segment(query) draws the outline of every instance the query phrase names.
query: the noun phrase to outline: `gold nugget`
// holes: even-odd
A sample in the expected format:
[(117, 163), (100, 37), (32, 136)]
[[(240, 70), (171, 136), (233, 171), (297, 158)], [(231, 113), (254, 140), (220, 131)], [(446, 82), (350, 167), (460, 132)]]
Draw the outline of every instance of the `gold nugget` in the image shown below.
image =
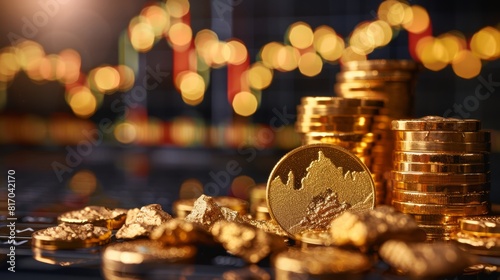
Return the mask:
[(128, 211), (126, 220), (124, 226), (121, 227), (116, 234), (116, 237), (120, 239), (131, 239), (141, 237), (147, 237), (151, 232), (154, 228), (171, 219), (172, 219), (172, 216), (162, 210), (161, 206), (158, 204), (149, 204), (151, 205), (144, 206), (139, 209), (138, 208), (132, 209)]
[(354, 252), (332, 247), (316, 247), (299, 250), (297, 249), (291, 249), (276, 256), (274, 262), (274, 266), (276, 270), (276, 279), (309, 279), (308, 276), (310, 275), (326, 277), (333, 277), (328, 279), (347, 279), (351, 276), (355, 275), (359, 275), (370, 268), (371, 264), (368, 257), (358, 252)]
[(86, 248), (101, 245), (108, 243), (111, 237), (111, 231), (104, 227), (97, 227), (91, 224), (69, 224), (63, 223), (57, 226), (36, 231), (32, 235), (32, 246), (46, 250), (73, 249)]
[(391, 239), (395, 239), (413, 241), (425, 241), (426, 237), (425, 232), (419, 229), (416, 221), (411, 216), (401, 213), (395, 211), (395, 209), (389, 206), (379, 206), (374, 209), (369, 211), (354, 213), (347, 211), (331, 222), (330, 231), (332, 239), (332, 243), (339, 246), (352, 245), (360, 248), (365, 251), (371, 247), (380, 244), (385, 241)]
[[(257, 263), (265, 257), (270, 254), (273, 249), (274, 245), (279, 242), (273, 243), (273, 237), (262, 230), (261, 230), (249, 225), (221, 220), (213, 224), (210, 231), (216, 240), (221, 243), (228, 252), (241, 258), (250, 263)], [(282, 239), (280, 244), (283, 244)]]
[(114, 209), (110, 209), (106, 207), (100, 206), (86, 206), (85, 208), (78, 210), (66, 212), (62, 214), (58, 217), (58, 221), (68, 223), (82, 224), (89, 223), (93, 224), (97, 226), (106, 227), (110, 229), (119, 229), (124, 223), (126, 218), (127, 210), (118, 208)]
[(383, 260), (390, 265), (414, 277), (424, 278), (439, 277), (458, 274), (469, 266), (473, 264), (473, 260), (471, 256), (452, 244), (443, 242), (425, 243), (407, 243), (395, 240), (391, 240), (384, 243), (381, 247), (379, 253)]
[[(331, 220), (346, 210), (361, 211), (373, 208), (375, 201), (375, 185), (367, 167), (355, 156), (346, 150), (337, 146), (325, 144), (312, 144), (299, 147), (285, 155), (274, 168), (269, 178), (267, 188), (267, 197), (269, 209), (272, 218), (291, 236), (310, 228), (319, 229), (326, 227)], [(323, 199), (329, 199), (329, 204), (322, 203)]]
[[(233, 197), (223, 196), (213, 197), (216, 204), (222, 207), (226, 207), (230, 209), (234, 210), (243, 215), (247, 213), (248, 206), (248, 202), (244, 201), (244, 200)], [(184, 218), (194, 209), (194, 204), (197, 199), (184, 199), (178, 200), (173, 204), (173, 209), (175, 217), (180, 218)]]
[(204, 230), (196, 224), (192, 223), (179, 219), (171, 219), (157, 227), (152, 231), (150, 235), (150, 239), (158, 241), (165, 245), (171, 246), (190, 245), (198, 243), (212, 243), (213, 241), (212, 237)]

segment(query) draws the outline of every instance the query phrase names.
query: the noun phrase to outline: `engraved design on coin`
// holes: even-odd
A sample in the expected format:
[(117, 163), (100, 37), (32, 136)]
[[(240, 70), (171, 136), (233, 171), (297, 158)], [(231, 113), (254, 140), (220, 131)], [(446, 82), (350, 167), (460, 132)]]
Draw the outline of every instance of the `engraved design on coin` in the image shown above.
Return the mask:
[(325, 144), (313, 144), (300, 147), (292, 151), (283, 157), (274, 168), (269, 179), (267, 193), (270, 214), (291, 237), (307, 229), (326, 229), (331, 220), (348, 209), (356, 211), (374, 208), (374, 183), (366, 166), (357, 158), (345, 149), (336, 146)]

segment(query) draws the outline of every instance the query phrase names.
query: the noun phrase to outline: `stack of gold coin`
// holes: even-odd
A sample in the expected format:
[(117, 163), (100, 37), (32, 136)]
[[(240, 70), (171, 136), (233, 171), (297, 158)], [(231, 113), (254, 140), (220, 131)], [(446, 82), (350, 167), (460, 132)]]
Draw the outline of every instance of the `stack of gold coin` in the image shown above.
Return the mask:
[[(413, 117), (413, 110), (414, 106), (413, 102), (418, 66), (414, 61), (408, 60), (367, 60), (365, 61), (352, 61), (344, 63), (341, 67), (341, 72), (337, 74), (334, 88), (334, 92), (339, 96), (346, 98), (367, 98), (385, 100), (386, 112), (388, 119), (385, 123), (389, 125), (385, 127), (378, 127), (376, 132), (379, 136), (378, 144), (373, 149), (374, 153), (373, 158), (379, 166), (372, 170), (379, 174), (383, 174), (384, 178), (380, 180), (386, 180), (390, 185), (390, 173), (392, 166), (392, 152), (394, 149), (394, 140), (390, 127), (390, 120), (409, 118)], [(391, 196), (390, 186), (387, 186), (385, 203), (390, 204), (392, 199)]]
[(449, 240), (451, 234), (459, 229), (459, 219), (464, 217), (489, 214), (489, 202), (490, 175), (489, 166), (490, 132), (480, 131), (480, 121), (470, 119), (462, 120), (430, 116), (419, 119), (396, 120), (392, 122), (392, 128), (395, 132), (395, 141), (394, 164), (392, 173), (393, 199), (392, 204), (398, 210), (405, 213), (413, 214), (422, 229), (426, 231), (428, 239), (432, 240), (441, 239)]
[(302, 135), (302, 141), (303, 145), (318, 143), (332, 144), (343, 147), (357, 156), (371, 171), (376, 186), (376, 204), (384, 203), (386, 192), (386, 179), (383, 172), (390, 171), (391, 165), (390, 149), (386, 151), (380, 131), (390, 126), (390, 120), (385, 114), (384, 101), (380, 100), (364, 98), (318, 97), (303, 97), (297, 109), (298, 113), (296, 127), (296, 131)]

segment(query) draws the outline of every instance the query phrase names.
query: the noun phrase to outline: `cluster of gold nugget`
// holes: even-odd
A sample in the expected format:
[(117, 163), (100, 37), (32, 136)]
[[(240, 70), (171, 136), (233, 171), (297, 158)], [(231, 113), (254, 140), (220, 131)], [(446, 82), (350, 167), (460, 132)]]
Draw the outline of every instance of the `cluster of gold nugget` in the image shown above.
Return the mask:
[(451, 234), (459, 229), (459, 218), (464, 217), (488, 214), (489, 205), (490, 172), (489, 168), (490, 132), (480, 131), (480, 122), (476, 120), (462, 120), (430, 116), (419, 119), (405, 120), (396, 120), (392, 122), (392, 128), (395, 132), (395, 138), (394, 167), (392, 173), (393, 194), (392, 203), (395, 208), (404, 213), (413, 214), (422, 229), (426, 231), (429, 239), (449, 239)]
[(332, 144), (345, 148), (358, 157), (369, 169), (375, 182), (375, 188), (376, 204), (381, 204), (385, 202), (386, 192), (386, 178), (383, 174), (391, 170), (391, 152), (390, 121), (384, 108), (384, 101), (380, 100), (363, 98), (321, 97), (304, 97), (297, 109), (296, 131), (301, 134), (303, 144), (321, 143)]

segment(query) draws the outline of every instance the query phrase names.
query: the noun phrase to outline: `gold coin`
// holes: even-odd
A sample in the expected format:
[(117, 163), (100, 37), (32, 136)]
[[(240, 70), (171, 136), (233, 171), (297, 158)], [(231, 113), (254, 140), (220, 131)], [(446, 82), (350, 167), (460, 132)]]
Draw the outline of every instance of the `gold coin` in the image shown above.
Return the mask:
[(477, 236), (495, 236), (500, 238), (500, 216), (478, 216), (476, 217), (465, 217), (460, 220), (460, 228), (463, 232), (467, 232), (473, 234)]
[(365, 98), (354, 98), (332, 97), (315, 97), (309, 96), (301, 98), (301, 105), (308, 105), (312, 106), (321, 105), (332, 105), (340, 107), (384, 107), (384, 101), (380, 100), (371, 99)]
[(249, 193), (250, 211), (251, 214), (254, 215), (256, 214), (256, 210), (262, 203), (267, 205), (266, 200), (266, 187), (267, 187), (265, 183), (261, 183), (256, 185), (250, 189)]
[(313, 229), (320, 224), (328, 224), (330, 220), (347, 209), (360, 211), (373, 208), (375, 201), (375, 187), (368, 168), (355, 156), (347, 150), (333, 145), (323, 144), (311, 144), (294, 149), (279, 160), (271, 172), (267, 186), (267, 198), (269, 210), (272, 218), (292, 237), (296, 234), (308, 229)]
[(370, 116), (364, 116), (350, 115), (346, 116), (326, 115), (297, 115), (297, 123), (304, 124), (308, 124), (312, 123), (313, 124), (317, 123), (326, 124), (339, 124), (339, 123), (355, 125), (371, 125), (375, 123), (374, 119)]
[(355, 115), (368, 116), (377, 115), (381, 112), (381, 108), (375, 107), (339, 107), (327, 105), (307, 106), (302, 106), (298, 105), (297, 108), (297, 114), (302, 115), (321, 115), (344, 116), (350, 116)]
[(85, 208), (78, 210), (66, 212), (58, 216), (58, 221), (62, 223), (62, 222), (66, 223), (83, 224), (90, 223), (96, 226), (106, 227), (110, 229), (118, 229), (124, 224), (128, 210), (119, 208), (115, 209), (110, 209), (106, 207), (100, 206), (86, 206)]
[(495, 236), (477, 236), (473, 234), (465, 232), (458, 232), (451, 234), (451, 239), (463, 250), (470, 253), (478, 255), (483, 255), (487, 256), (500, 257), (500, 238)]
[(395, 131), (395, 139), (401, 141), (419, 141), (442, 142), (456, 142), (460, 143), (469, 142), (490, 142), (491, 138), (490, 132), (483, 131), (471, 132), (460, 132), (438, 131)]
[(343, 279), (347, 278), (349, 279), (348, 275), (356, 274), (360, 274), (370, 268), (371, 264), (367, 256), (361, 253), (342, 249), (334, 247), (313, 247), (301, 250), (293, 249), (283, 252), (277, 255), (274, 260), (274, 264), (276, 271), (276, 279), (309, 279), (308, 275), (319, 275), (324, 276), (343, 275)]
[(490, 173), (465, 173), (461, 174), (451, 173), (442, 173), (420, 172), (412, 172), (392, 171), (391, 174), (392, 179), (397, 181), (409, 183), (434, 184), (448, 185), (467, 184), (481, 184), (489, 182), (490, 178)]
[(318, 132), (336, 132), (359, 133), (367, 133), (371, 132), (371, 128), (367, 125), (351, 124), (338, 123), (334, 124), (329, 124), (315, 123), (305, 124), (297, 123), (295, 126), (297, 132), (301, 133)]
[[(248, 206), (248, 202), (234, 197), (222, 196), (217, 197), (213, 197), (216, 204), (222, 207), (226, 207), (230, 209), (234, 210), (243, 215), (247, 213)], [(174, 202), (173, 206), (173, 210), (175, 217), (180, 218), (185, 218), (192, 210), (194, 206), (194, 202), (198, 199), (181, 199), (183, 200), (178, 200)]]
[(486, 191), (482, 192), (474, 192), (463, 194), (434, 193), (410, 191), (398, 189), (393, 189), (393, 200), (404, 202), (423, 204), (431, 204), (462, 205), (466, 204), (469, 205), (480, 204), (489, 200), (489, 192)]
[(111, 237), (111, 232), (108, 228), (95, 226), (91, 224), (72, 224), (62, 223), (57, 226), (37, 231), (32, 234), (32, 246), (46, 250), (73, 249), (85, 248), (103, 245), (109, 242)]
[(350, 70), (348, 71), (343, 71), (337, 74), (336, 77), (337, 81), (342, 82), (355, 81), (360, 80), (397, 81), (407, 81), (411, 80), (414, 76), (414, 74), (410, 72), (406, 71), (401, 71), (395, 70), (391, 71), (369, 70)]
[(395, 171), (401, 171), (422, 172), (445, 173), (451, 172), (456, 173), (481, 173), (488, 172), (490, 169), (488, 164), (481, 164), (483, 163), (475, 164), (450, 164), (428, 163), (400, 162), (395, 161), (393, 167)]
[(430, 192), (445, 193), (466, 194), (470, 192), (474, 192), (489, 191), (491, 187), (490, 188), (490, 183), (480, 184), (459, 184), (451, 185), (431, 184), (409, 183), (398, 181), (392, 180), (392, 184), (395, 189), (400, 189), (409, 191)]
[(471, 132), (475, 132), (481, 129), (481, 123), (479, 120), (471, 119), (463, 119), (445, 118), (437, 116), (428, 116), (418, 119), (410, 119), (396, 120), (392, 121), (392, 129), (395, 130), (414, 131), (412, 130), (423, 131), (450, 131)]
[(447, 153), (425, 152), (410, 152), (394, 151), (394, 161), (401, 162), (428, 163), (456, 164), (484, 164), (489, 163), (489, 154), (485, 153)]
[(417, 214), (412, 214), (412, 215), (417, 222), (422, 224), (431, 225), (433, 224), (438, 225), (446, 225), (451, 224), (458, 225), (458, 222), (461, 217), (461, 216), (438, 215)]
[(342, 141), (357, 142), (371, 143), (375, 142), (379, 137), (373, 133), (362, 133), (358, 134), (354, 133), (344, 133), (322, 132), (311, 132), (303, 136), (307, 139), (318, 140), (324, 138), (332, 139), (332, 142), (334, 139), (340, 142)]
[(331, 236), (328, 230), (306, 230), (302, 232), (295, 235), (295, 239), (299, 241), (301, 243), (301, 247), (303, 248), (307, 248), (317, 246), (330, 246), (332, 243)]
[(110, 271), (128, 274), (144, 274), (155, 268), (164, 268), (166, 264), (181, 263), (189, 263), (194, 257), (196, 253), (196, 247), (192, 246), (163, 246), (161, 242), (144, 239), (139, 240), (116, 243), (107, 246), (102, 255), (102, 261), (103, 269)]
[(92, 250), (94, 249), (85, 250), (85, 253), (75, 253), (74, 251), (62, 250), (47, 250), (32, 246), (32, 251), (34, 259), (40, 262), (49, 264), (54, 265), (68, 267), (74, 265), (78, 265), (80, 266), (87, 265), (91, 266), (100, 263), (100, 254), (99, 250)]
[(255, 218), (257, 220), (271, 220), (268, 207), (266, 202), (264, 201), (260, 203), (262, 204), (257, 205), (256, 209)]
[(436, 235), (448, 235), (459, 230), (459, 228), (458, 224), (454, 225), (439, 225), (429, 224), (431, 225), (423, 224), (418, 224), (419, 228), (425, 231), (426, 233)]
[(454, 152), (458, 153), (460, 152), (471, 153), (490, 152), (491, 142), (486, 142), (482, 143), (472, 142), (457, 143), (453, 142), (441, 142), (419, 141), (395, 141), (395, 150), (400, 151), (412, 151), (416, 152), (420, 151), (424, 152), (428, 151), (441, 152)]
[(427, 204), (421, 204), (406, 202), (395, 201), (393, 200), (392, 204), (395, 209), (404, 213), (413, 214), (439, 215), (462, 216), (483, 215), (488, 214), (489, 210), (489, 203), (485, 202), (475, 205), (455, 205), (451, 206), (449, 205)]
[(411, 60), (396, 60), (374, 59), (376, 60), (353, 61), (349, 61), (342, 64), (341, 67), (342, 71), (349, 70), (399, 70), (416, 71), (418, 67), (415, 61)]

